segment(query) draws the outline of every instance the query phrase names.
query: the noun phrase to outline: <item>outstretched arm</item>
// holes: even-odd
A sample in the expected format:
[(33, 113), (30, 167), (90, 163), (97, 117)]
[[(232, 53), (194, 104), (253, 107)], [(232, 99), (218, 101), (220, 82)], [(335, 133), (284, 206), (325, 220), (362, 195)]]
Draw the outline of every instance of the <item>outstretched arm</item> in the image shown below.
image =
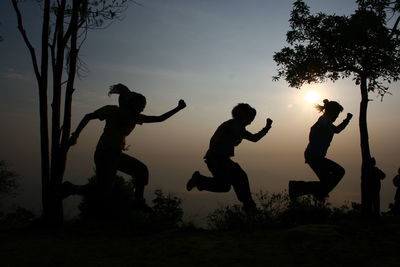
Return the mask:
[(266, 122), (266, 126), (261, 130), (258, 133), (254, 134), (251, 133), (246, 131), (244, 138), (245, 139), (253, 142), (257, 142), (258, 141), (267, 134), (271, 127), (273, 122), (269, 117)]
[(69, 140), (69, 144), (70, 146), (75, 145), (80, 134), (83, 129), (88, 123), (89, 121), (94, 119), (98, 119), (98, 116), (95, 114), (97, 113), (87, 113), (80, 122), (78, 126), (75, 131), (75, 132), (72, 133), (71, 136)]
[(175, 108), (159, 116), (153, 116), (141, 115), (141, 122), (144, 123), (150, 123), (161, 122), (166, 120), (181, 110), (186, 107), (186, 102), (185, 104), (184, 100), (179, 100), (178, 106)]
[(346, 126), (347, 126), (351, 119), (353, 115), (351, 113), (347, 113), (347, 115), (346, 119), (343, 120), (343, 122), (336, 126), (334, 126), (334, 130), (333, 128), (334, 133), (339, 133), (343, 130), (344, 130)]

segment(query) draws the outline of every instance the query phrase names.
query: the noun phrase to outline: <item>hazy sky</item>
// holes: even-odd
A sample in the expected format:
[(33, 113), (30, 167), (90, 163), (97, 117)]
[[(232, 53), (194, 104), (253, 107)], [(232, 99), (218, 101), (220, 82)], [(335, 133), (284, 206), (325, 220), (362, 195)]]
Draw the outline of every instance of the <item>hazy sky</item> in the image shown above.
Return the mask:
[[(289, 87), (284, 81), (272, 82), (272, 76), (276, 74), (276, 65), (272, 58), (273, 54), (285, 46), (285, 35), (289, 28), (288, 21), (293, 1), (281, 0), (142, 0), (143, 7), (131, 6), (124, 14), (124, 20), (116, 22), (106, 29), (90, 32), (80, 55), (90, 69), (87, 77), (77, 81), (73, 107), (73, 128), (84, 115), (104, 105), (117, 104), (117, 97), (107, 97), (108, 85), (122, 83), (146, 96), (148, 104), (144, 114), (158, 115), (176, 106), (180, 97), (188, 103), (187, 108), (163, 123), (139, 126), (127, 139), (131, 149), (127, 152), (146, 163), (150, 170), (150, 182), (145, 196), (151, 201), (154, 189), (161, 188), (166, 192), (172, 192), (183, 198), (185, 211), (195, 219), (223, 204), (238, 203), (233, 192), (221, 194), (194, 191), (185, 193), (185, 183), (195, 169), (209, 175), (202, 158), (208, 147), (209, 140), (218, 125), (229, 118), (232, 106), (245, 101), (257, 109), (257, 117), (247, 130), (255, 132), (264, 126), (267, 116), (274, 120), (272, 130), (258, 143), (243, 142), (236, 150), (235, 160), (247, 171), (253, 192), (263, 191), (278, 192), (285, 190), (290, 179), (317, 180), (316, 176), (304, 162), (303, 153), (308, 141), (309, 129), (321, 114), (303, 98), (312, 89), (320, 95), (320, 102), (325, 98), (339, 101), (346, 108), (337, 121), (340, 122), (348, 111), (354, 114), (354, 118), (344, 132), (335, 136), (327, 156), (342, 165), (347, 171), (343, 180), (331, 194), (330, 201), (337, 205), (350, 201), (360, 201), (360, 156), (358, 122), (360, 94), (358, 88), (351, 79), (306, 86), (299, 90)], [(6, 160), (12, 169), (20, 174), (23, 191), (15, 202), (40, 212), (40, 169), (38, 107), (37, 88), (29, 54), (17, 29), (15, 16), (10, 1), (0, 1), (0, 34), (5, 39), (0, 44), (0, 137), (0, 159)], [(382, 186), (382, 209), (387, 209), (388, 203), (393, 200), (395, 190), (391, 181), (400, 166), (399, 157), (399, 84), (391, 84), (392, 95), (385, 96), (384, 103), (371, 94), (368, 120), (371, 150), (387, 177)], [(94, 172), (93, 153), (104, 124), (96, 121), (89, 124), (69, 154), (65, 179), (82, 185)], [(306, 2), (313, 12), (325, 12), (330, 14), (349, 15), (355, 10), (355, 0), (315, 0)], [(34, 44), (38, 47), (41, 15), (34, 1), (24, 4), (24, 22)], [(73, 197), (66, 201), (66, 216), (72, 216), (79, 197)]]

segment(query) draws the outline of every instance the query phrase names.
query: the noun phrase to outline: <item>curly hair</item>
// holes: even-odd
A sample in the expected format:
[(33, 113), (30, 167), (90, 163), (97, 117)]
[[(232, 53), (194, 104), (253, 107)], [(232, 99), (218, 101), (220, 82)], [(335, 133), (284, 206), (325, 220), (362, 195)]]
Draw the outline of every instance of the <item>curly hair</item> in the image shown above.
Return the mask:
[(250, 104), (242, 103), (237, 104), (232, 110), (232, 117), (235, 119), (254, 118), (256, 115), (256, 110), (249, 105)]

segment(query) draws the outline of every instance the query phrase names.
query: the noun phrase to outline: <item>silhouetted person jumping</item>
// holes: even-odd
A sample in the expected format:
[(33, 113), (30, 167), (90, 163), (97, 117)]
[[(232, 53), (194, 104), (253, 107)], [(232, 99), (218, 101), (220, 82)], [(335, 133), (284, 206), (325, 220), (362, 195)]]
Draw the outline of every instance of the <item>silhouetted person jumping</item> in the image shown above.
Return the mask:
[(201, 191), (203, 190), (213, 192), (229, 192), (232, 185), (238, 198), (243, 204), (244, 211), (251, 211), (256, 209), (256, 205), (251, 195), (249, 183), (247, 175), (240, 165), (230, 159), (234, 156), (234, 147), (239, 145), (243, 139), (256, 142), (266, 135), (272, 124), (272, 120), (268, 118), (265, 126), (262, 130), (255, 134), (251, 133), (246, 130), (246, 126), (250, 124), (254, 119), (256, 115), (256, 110), (247, 104), (241, 103), (234, 107), (232, 111), (232, 119), (226, 121), (219, 126), (210, 141), (209, 148), (204, 158), (205, 162), (213, 177), (207, 177), (200, 174), (199, 171), (194, 172), (191, 178), (187, 183), (186, 187), (189, 192), (195, 187)]
[(122, 152), (126, 149), (125, 139), (134, 129), (137, 124), (161, 122), (165, 120), (187, 106), (183, 100), (179, 100), (178, 106), (162, 115), (158, 116), (149, 116), (141, 114), (146, 105), (146, 99), (143, 95), (130, 91), (124, 84), (118, 84), (110, 87), (110, 94), (119, 94), (119, 106), (113, 105), (106, 105), (97, 110), (92, 113), (86, 114), (79, 124), (75, 132), (71, 134), (70, 145), (75, 145), (81, 132), (89, 121), (97, 119), (106, 121), (103, 133), (100, 138), (96, 148), (94, 157), (96, 168), (96, 179), (94, 184), (89, 184), (81, 186), (74, 185), (69, 182), (63, 182), (63, 198), (73, 194), (82, 195), (87, 195), (95, 192), (98, 196), (100, 200), (105, 201), (105, 206), (110, 197), (113, 189), (117, 170), (121, 171), (131, 176), (134, 180), (135, 186), (134, 197), (135, 201), (134, 206), (145, 211), (151, 210), (146, 204), (144, 198), (144, 188), (148, 184), (149, 174), (147, 166), (137, 159)]
[(318, 120), (311, 128), (309, 136), (309, 143), (304, 153), (305, 158), (305, 162), (309, 165), (319, 178), (320, 182), (289, 181), (289, 195), (291, 200), (295, 201), (297, 197), (304, 195), (311, 194), (318, 200), (323, 201), (344, 176), (345, 171), (341, 166), (330, 159), (326, 158), (326, 154), (334, 135), (341, 132), (348, 124), (352, 117), (352, 113), (348, 113), (346, 119), (336, 127), (333, 123), (339, 115), (339, 113), (343, 111), (343, 107), (339, 103), (325, 99), (323, 102), (324, 106), (318, 105), (316, 107), (320, 112), (324, 112), (322, 116), (320, 116)]

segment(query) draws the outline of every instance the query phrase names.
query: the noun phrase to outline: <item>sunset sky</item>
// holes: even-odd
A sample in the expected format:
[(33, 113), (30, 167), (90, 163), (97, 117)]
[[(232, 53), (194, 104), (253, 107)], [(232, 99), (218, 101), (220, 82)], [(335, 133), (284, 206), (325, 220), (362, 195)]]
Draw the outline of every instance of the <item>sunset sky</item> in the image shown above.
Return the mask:
[[(124, 14), (124, 19), (103, 30), (91, 31), (80, 54), (89, 69), (87, 76), (77, 81), (73, 105), (73, 127), (75, 128), (82, 116), (104, 105), (117, 104), (117, 96), (107, 97), (108, 87), (116, 83), (122, 83), (147, 97), (147, 106), (143, 114), (159, 115), (175, 107), (180, 99), (184, 99), (189, 106), (164, 123), (138, 126), (127, 139), (130, 149), (127, 153), (146, 163), (150, 171), (150, 181), (146, 194), (148, 201), (152, 199), (154, 190), (159, 188), (183, 198), (183, 206), (190, 219), (198, 219), (221, 205), (238, 203), (233, 191), (221, 194), (185, 190), (185, 184), (195, 170), (209, 174), (202, 158), (208, 147), (209, 140), (218, 125), (229, 118), (232, 107), (241, 102), (248, 103), (257, 110), (256, 119), (247, 129), (253, 133), (264, 127), (266, 118), (274, 120), (272, 130), (258, 143), (244, 142), (237, 148), (235, 159), (248, 174), (253, 194), (259, 191), (280, 192), (286, 189), (290, 179), (317, 180), (316, 176), (304, 162), (303, 153), (308, 141), (309, 129), (320, 115), (314, 107), (313, 99), (319, 103), (325, 98), (340, 102), (345, 109), (336, 123), (341, 123), (347, 112), (354, 113), (354, 118), (343, 132), (335, 136), (327, 156), (346, 168), (346, 175), (329, 198), (334, 205), (360, 200), (360, 154), (358, 124), (360, 92), (352, 79), (303, 86), (300, 90), (290, 88), (285, 81), (272, 82), (277, 68), (272, 55), (287, 45), (285, 39), (293, 1), (281, 0), (139, 0), (143, 7), (133, 5)], [(0, 44), (0, 158), (19, 174), (22, 188), (20, 195), (11, 201), (39, 212), (41, 208), (38, 100), (37, 87), (28, 51), (18, 31), (15, 16), (10, 1), (0, 1), (0, 35), (5, 39)], [(395, 189), (391, 181), (400, 166), (399, 83), (390, 86), (391, 95), (387, 95), (382, 103), (374, 93), (370, 95), (368, 118), (371, 151), (379, 166), (388, 176), (382, 183), (381, 208), (385, 211), (394, 197)], [(93, 152), (105, 123), (98, 121), (89, 124), (69, 154), (65, 179), (82, 185), (94, 172)], [(346, 15), (352, 14), (356, 7), (355, 0), (308, 0), (312, 12)], [(29, 37), (39, 51), (41, 13), (33, 1), (23, 4), (23, 14)], [(65, 213), (67, 217), (76, 214), (75, 207), (80, 197), (72, 197), (66, 201)]]

